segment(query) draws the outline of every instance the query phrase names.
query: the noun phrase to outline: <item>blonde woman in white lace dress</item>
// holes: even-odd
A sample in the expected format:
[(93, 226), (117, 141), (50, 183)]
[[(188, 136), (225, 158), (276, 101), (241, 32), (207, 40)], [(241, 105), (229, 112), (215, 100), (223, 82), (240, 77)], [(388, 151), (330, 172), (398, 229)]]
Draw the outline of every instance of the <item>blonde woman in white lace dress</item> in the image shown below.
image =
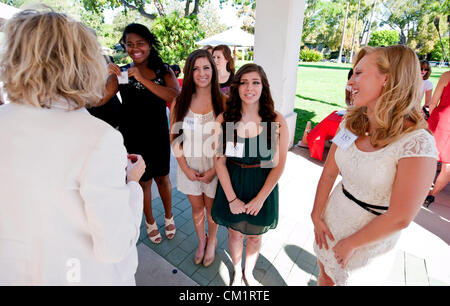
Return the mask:
[[(393, 249), (399, 237), (401, 230), (407, 227), (419, 211), (432, 183), (436, 168), (437, 151), (434, 140), (420, 112), (420, 95), (421, 79), (419, 62), (414, 52), (406, 46), (397, 45), (388, 47), (377, 48), (365, 47), (359, 52), (354, 67), (354, 73), (348, 84), (352, 87), (354, 106), (347, 113), (328, 155), (317, 189), (313, 211), (311, 215), (315, 230), (315, 241), (314, 248), (317, 255), (320, 271), (317, 285), (376, 285), (383, 284), (392, 268), (395, 253)], [(339, 173), (342, 175), (342, 181), (330, 192)]]
[[(177, 181), (177, 187), (179, 191), (187, 195), (192, 206), (192, 215), (199, 243), (194, 259), (195, 264), (203, 263), (207, 268), (214, 260), (217, 241), (216, 236), (218, 225), (212, 220), (211, 211), (218, 181), (213, 162), (214, 151), (212, 146), (215, 122), (215, 117), (223, 111), (224, 98), (220, 92), (216, 68), (210, 52), (203, 50), (196, 50), (188, 56), (184, 69), (184, 79), (181, 93), (173, 103), (171, 113), (171, 136), (172, 147), (178, 162)], [(208, 225), (208, 236), (205, 230), (205, 207)]]

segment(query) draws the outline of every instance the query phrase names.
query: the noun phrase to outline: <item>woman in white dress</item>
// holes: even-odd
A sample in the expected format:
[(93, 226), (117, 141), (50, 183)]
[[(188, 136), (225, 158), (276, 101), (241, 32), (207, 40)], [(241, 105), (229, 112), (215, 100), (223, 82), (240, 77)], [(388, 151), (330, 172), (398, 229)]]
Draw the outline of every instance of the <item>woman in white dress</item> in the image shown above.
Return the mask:
[[(379, 48), (365, 47), (359, 52), (354, 67), (354, 73), (348, 84), (352, 87), (354, 105), (347, 113), (328, 155), (317, 189), (313, 211), (311, 215), (315, 230), (315, 241), (314, 248), (317, 255), (320, 271), (317, 285), (382, 284), (389, 273), (395, 252), (392, 251), (399, 237), (400, 231), (408, 226), (420, 209), (434, 178), (437, 154), (434, 138), (427, 128), (427, 124), (420, 112), (420, 98), (421, 78), (418, 58), (410, 48), (400, 45)], [(342, 181), (330, 192), (339, 173), (342, 175)]]
[[(205, 267), (211, 265), (215, 258), (216, 236), (218, 225), (211, 219), (211, 209), (215, 195), (217, 184), (217, 178), (213, 160), (214, 152), (212, 147), (213, 141), (212, 135), (216, 116), (223, 112), (224, 98), (219, 89), (217, 71), (211, 54), (205, 50), (196, 50), (188, 56), (184, 69), (184, 80), (181, 93), (174, 101), (171, 112), (171, 132), (170, 136), (173, 150), (178, 162), (177, 181), (177, 187), (179, 191), (187, 195), (192, 206), (193, 220), (199, 243), (194, 259), (195, 264), (203, 263)], [(207, 211), (208, 237), (205, 231), (205, 207)]]

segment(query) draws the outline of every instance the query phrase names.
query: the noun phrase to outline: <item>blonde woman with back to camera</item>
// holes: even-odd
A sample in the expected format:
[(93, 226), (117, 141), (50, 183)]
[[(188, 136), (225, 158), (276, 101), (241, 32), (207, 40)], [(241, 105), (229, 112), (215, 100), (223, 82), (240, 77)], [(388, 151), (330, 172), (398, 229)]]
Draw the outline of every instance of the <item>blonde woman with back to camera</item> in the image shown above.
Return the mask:
[(38, 11), (26, 10), (15, 15), (4, 27), (4, 47), (0, 63), (1, 72), (0, 77), (11, 103), (0, 108), (0, 130), (9, 132), (0, 134), (1, 157), (0, 166), (0, 285), (135, 285), (134, 275), (137, 267), (137, 252), (136, 247), (142, 215), (143, 193), (138, 182), (146, 167), (140, 155), (127, 155), (121, 134), (106, 123), (90, 115), (83, 106), (94, 105), (103, 98), (104, 82), (107, 72), (96, 37), (88, 27), (62, 14), (50, 11)]
[[(348, 83), (352, 88), (354, 106), (349, 109), (334, 140), (325, 164), (317, 189), (314, 206), (311, 216), (314, 224), (315, 238), (314, 248), (317, 255), (320, 272), (317, 285), (374, 285), (385, 284), (386, 278), (392, 269), (395, 256), (394, 248), (402, 229), (406, 228), (418, 213), (431, 185), (435, 174), (437, 153), (435, 142), (420, 111), (420, 91), (422, 83), (418, 58), (410, 48), (400, 45), (377, 48), (366, 47), (361, 49), (355, 62), (353, 75)], [(342, 176), (342, 181), (330, 192), (339, 172)]]

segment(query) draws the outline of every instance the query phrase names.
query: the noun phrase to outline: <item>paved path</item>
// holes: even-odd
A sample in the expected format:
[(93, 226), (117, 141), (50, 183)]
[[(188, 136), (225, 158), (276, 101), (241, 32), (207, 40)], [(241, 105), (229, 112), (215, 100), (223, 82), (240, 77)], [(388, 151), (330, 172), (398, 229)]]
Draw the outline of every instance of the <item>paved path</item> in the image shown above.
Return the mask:
[[(322, 170), (323, 163), (310, 158), (307, 150), (299, 147), (289, 150), (285, 171), (280, 180), (280, 215), (278, 227), (264, 234), (261, 254), (256, 265), (254, 276), (263, 285), (268, 286), (299, 285), (304, 286), (317, 285), (318, 268), (312, 246), (314, 238), (313, 227), (310, 218), (316, 186)], [(141, 239), (138, 246), (140, 263), (136, 277), (138, 285), (183, 285), (220, 286), (229, 285), (232, 271), (232, 265), (227, 243), (227, 230), (220, 225), (218, 233), (218, 244), (215, 263), (207, 268), (193, 264), (197, 241), (191, 215), (191, 206), (186, 196), (180, 193), (174, 188), (172, 193), (173, 199), (173, 211), (178, 232), (172, 241), (165, 239), (163, 225), (164, 221), (163, 208), (160, 198), (154, 198), (153, 211), (164, 240), (160, 245), (152, 244), (145, 234), (145, 224), (141, 229)], [(397, 263), (391, 273), (389, 284), (396, 285), (450, 285), (450, 266), (448, 262), (450, 255), (450, 185), (448, 185), (429, 209), (423, 207), (414, 222), (403, 232), (398, 245), (397, 256)], [(172, 160), (171, 180), (175, 187), (176, 161)]]

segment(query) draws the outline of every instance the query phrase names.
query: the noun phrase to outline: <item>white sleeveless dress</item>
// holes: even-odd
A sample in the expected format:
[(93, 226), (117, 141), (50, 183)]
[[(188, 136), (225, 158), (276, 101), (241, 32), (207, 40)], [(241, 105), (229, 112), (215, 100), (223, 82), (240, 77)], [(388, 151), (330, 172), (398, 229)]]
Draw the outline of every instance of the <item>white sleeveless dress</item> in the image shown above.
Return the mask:
[(333, 248), (338, 241), (351, 235), (361, 229), (377, 216), (364, 209), (343, 194), (342, 185), (344, 185), (346, 190), (357, 199), (368, 204), (389, 207), (391, 192), (396, 173), (398, 161), (403, 158), (414, 157), (431, 157), (437, 159), (438, 154), (433, 136), (423, 128), (408, 133), (396, 141), (381, 149), (373, 152), (365, 152), (358, 149), (354, 143), (345, 151), (337, 147), (335, 159), (340, 171), (342, 178), (330, 195), (324, 214), (324, 219), (335, 239), (333, 242), (327, 238), (328, 250), (323, 247), (319, 249), (318, 245), (314, 242), (314, 250), (319, 261), (324, 265), (325, 271), (332, 279), (336, 285), (379, 285), (384, 284), (392, 269), (395, 256), (394, 247), (400, 235), (400, 231), (378, 243), (360, 248), (356, 250), (343, 270), (334, 257)]
[[(183, 131), (184, 138), (183, 143), (183, 152), (189, 167), (201, 173), (206, 171), (214, 167), (214, 153), (212, 145), (214, 141), (212, 127), (215, 122), (215, 117), (213, 111), (203, 115), (194, 113), (190, 109), (184, 118)], [(208, 184), (198, 181), (191, 181), (178, 166), (177, 173), (177, 189), (184, 194), (198, 196), (204, 194), (210, 198), (214, 198), (216, 191), (218, 179), (217, 176)]]

